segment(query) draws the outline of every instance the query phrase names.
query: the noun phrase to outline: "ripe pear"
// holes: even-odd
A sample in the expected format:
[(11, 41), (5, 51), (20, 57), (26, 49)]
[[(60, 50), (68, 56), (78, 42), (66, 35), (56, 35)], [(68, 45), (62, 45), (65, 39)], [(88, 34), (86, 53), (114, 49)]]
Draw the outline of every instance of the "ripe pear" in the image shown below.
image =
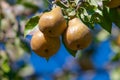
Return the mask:
[(65, 20), (60, 7), (56, 6), (58, 7), (53, 8), (50, 12), (47, 12), (43, 13), (40, 19), (38, 25), (39, 23), (39, 27), (40, 31), (41, 31), (46, 35), (52, 37), (57, 37), (61, 35), (66, 28), (67, 27), (66, 20)]
[(71, 19), (68, 23), (68, 27), (65, 32), (64, 35), (64, 42), (67, 47), (72, 50), (78, 50), (83, 49), (89, 46), (92, 40), (92, 35), (90, 29), (83, 23), (82, 22), (79, 18), (75, 18)]
[(33, 51), (37, 54), (42, 57), (48, 58), (53, 55), (59, 50), (60, 46), (60, 38), (58, 37), (48, 37), (44, 35), (41, 31), (38, 31), (34, 33), (32, 38), (31, 41), (31, 47)]
[(108, 7), (112, 8), (116, 8), (116, 7), (120, 6), (120, 0), (112, 0), (108, 3)]

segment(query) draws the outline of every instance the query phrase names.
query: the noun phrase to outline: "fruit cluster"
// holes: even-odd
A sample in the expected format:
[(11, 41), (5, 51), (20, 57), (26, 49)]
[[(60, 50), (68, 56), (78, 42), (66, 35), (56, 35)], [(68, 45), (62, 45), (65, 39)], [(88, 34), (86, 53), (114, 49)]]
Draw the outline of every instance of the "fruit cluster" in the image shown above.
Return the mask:
[(92, 36), (89, 28), (83, 23), (82, 22), (79, 18), (76, 17), (68, 21), (68, 25), (67, 22), (64, 17), (62, 13), (62, 11), (60, 7), (57, 6), (50, 11), (51, 12), (46, 12), (42, 14), (39, 20), (38, 26), (39, 24), (39, 30), (37, 31), (36, 32), (33, 36), (31, 42), (31, 46), (32, 50), (40, 56), (43, 57), (48, 58), (53, 55), (59, 50), (60, 46), (60, 35), (63, 34), (63, 37), (62, 37), (65, 44), (67, 48), (71, 49), (72, 50), (76, 50), (83, 49), (87, 47), (88, 47), (92, 40)]

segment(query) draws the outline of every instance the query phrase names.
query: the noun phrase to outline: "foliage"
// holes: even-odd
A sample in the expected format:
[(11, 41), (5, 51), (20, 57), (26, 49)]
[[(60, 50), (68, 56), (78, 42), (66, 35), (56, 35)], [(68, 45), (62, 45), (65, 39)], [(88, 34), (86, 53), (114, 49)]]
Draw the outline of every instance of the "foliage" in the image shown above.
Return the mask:
[[(75, 53), (79, 53), (76, 56), (78, 60), (83, 58), (86, 56), (90, 57), (93, 53), (94, 52), (96, 47), (100, 44), (100, 42), (108, 38), (110, 38), (111, 43), (112, 43), (111, 47), (116, 54), (113, 56), (110, 63), (118, 62), (119, 65), (120, 55), (119, 45), (116, 44), (116, 38), (119, 33), (120, 35), (120, 29), (119, 31), (120, 25), (120, 14), (119, 7), (112, 8), (108, 8), (107, 3), (112, 0), (66, 0), (56, 0), (52, 3), (48, 0), (43, 0), (44, 1), (43, 3), (44, 7), (40, 6), (42, 0), (13, 0), (13, 2), (11, 3), (12, 0), (1, 0), (0, 3), (0, 67), (0, 79), (3, 80), (13, 80), (11, 79), (20, 80), (28, 79), (31, 80), (36, 80), (36, 75), (33, 70), (33, 67), (26, 61), (30, 59), (29, 58), (31, 54), (28, 54), (31, 52), (30, 43), (29, 45), (30, 40), (26, 38), (29, 35), (33, 35), (38, 26), (37, 24), (41, 14), (39, 10), (43, 11), (41, 12), (43, 13), (47, 11), (50, 11), (56, 4), (61, 7), (64, 15), (67, 21), (74, 16), (76, 16), (80, 18), (84, 23), (90, 27), (93, 33), (93, 41), (92, 45), (88, 48), (84, 50), (74, 51), (71, 50), (66, 47), (66, 49), (71, 55), (75, 56)], [(67, 79), (76, 74), (72, 75), (69, 69), (69, 67), (65, 67), (68, 69), (64, 69), (64, 73), (61, 78)], [(120, 69), (116, 69), (112, 74), (113, 78), (117, 75), (119, 76), (119, 70), (117, 74), (116, 72)], [(101, 26), (98, 31), (96, 28), (96, 24)], [(116, 28), (116, 30), (111, 30), (113, 29), (112, 27)], [(118, 28), (115, 27), (116, 24)], [(118, 34), (114, 33), (118, 32)], [(68, 61), (72, 63), (72, 62), (68, 60)], [(68, 75), (67, 76), (67, 77), (64, 76)], [(56, 78), (56, 73), (55, 76)]]
[[(54, 2), (53, 7), (56, 5), (60, 6), (63, 10), (64, 17), (65, 17), (68, 22), (70, 18), (71, 20), (71, 17), (75, 17), (74, 16), (78, 17), (87, 25), (92, 29), (94, 29), (94, 25), (97, 24), (99, 25), (104, 29), (110, 33), (111, 33), (112, 29), (112, 23), (115, 23), (116, 25), (116, 26), (120, 27), (119, 24), (120, 16), (118, 12), (117, 11), (118, 7), (114, 8), (110, 9), (112, 8), (108, 8), (110, 7), (108, 6), (107, 5), (109, 1), (110, 0), (95, 0), (97, 1), (92, 0), (88, 0), (78, 1), (80, 0), (71, 1), (69, 0), (65, 2), (58, 0), (53, 1), (53, 4)], [(34, 30), (34, 26), (35, 28), (34, 24), (33, 24), (30, 22), (28, 22), (25, 28), (25, 34), (26, 36), (26, 32), (31, 29), (31, 31)], [(70, 53), (74, 56), (76, 56), (72, 54), (75, 54), (76, 52), (77, 51), (73, 51), (69, 49), (66, 46), (66, 48), (68, 51)], [(39, 19), (37, 19), (33, 17), (33, 18), (30, 19), (30, 21), (34, 21), (35, 23), (39, 23), (38, 22)], [(29, 30), (27, 25), (31, 25), (31, 24), (33, 25), (28, 27), (30, 28)], [(35, 19), (37, 20), (35, 21), (33, 20)]]

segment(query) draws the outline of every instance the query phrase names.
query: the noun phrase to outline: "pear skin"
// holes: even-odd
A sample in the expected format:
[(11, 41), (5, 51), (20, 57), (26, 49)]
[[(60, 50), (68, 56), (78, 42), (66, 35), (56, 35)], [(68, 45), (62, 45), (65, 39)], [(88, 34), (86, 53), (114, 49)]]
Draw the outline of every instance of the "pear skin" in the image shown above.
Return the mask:
[(82, 22), (79, 18), (75, 18), (71, 19), (68, 23), (68, 27), (65, 32), (64, 35), (64, 40), (65, 44), (69, 49), (74, 50), (78, 50), (86, 48), (89, 46), (92, 40), (92, 35), (90, 29), (83, 23)]
[(59, 37), (55, 37), (53, 38), (45, 36), (41, 31), (37, 31), (36, 34), (35, 32), (31, 40), (31, 47), (33, 51), (37, 54), (42, 57), (48, 58), (53, 55), (59, 50), (60, 46), (60, 41)]
[(64, 18), (60, 7), (56, 6), (58, 7), (54, 8), (49, 12), (45, 12), (41, 17), (38, 24), (39, 24), (39, 28), (41, 32), (42, 31), (45, 35), (52, 37), (57, 37), (61, 35), (66, 28), (67, 27), (66, 20)]

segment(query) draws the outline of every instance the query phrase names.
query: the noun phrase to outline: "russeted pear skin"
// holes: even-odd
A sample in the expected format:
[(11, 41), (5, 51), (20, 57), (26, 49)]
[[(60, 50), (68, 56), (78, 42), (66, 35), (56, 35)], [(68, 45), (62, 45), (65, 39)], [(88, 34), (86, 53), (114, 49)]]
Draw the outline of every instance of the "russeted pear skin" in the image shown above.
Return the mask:
[(82, 22), (79, 18), (75, 18), (71, 19), (68, 23), (68, 27), (65, 32), (64, 35), (63, 39), (64, 37), (64, 42), (67, 47), (72, 50), (78, 50), (83, 49), (89, 46), (92, 40), (92, 35), (90, 29), (83, 23)]
[(47, 12), (43, 13), (39, 21), (39, 27), (40, 31), (41, 31), (46, 35), (52, 37), (57, 37), (61, 35), (63, 33), (67, 26), (66, 21), (67, 20), (65, 20), (60, 7), (56, 6), (58, 7), (53, 8), (50, 12)]
[(60, 46), (60, 41), (59, 37), (53, 37), (55, 38), (51, 37), (48, 37), (44, 35), (41, 31), (37, 31), (37, 32), (33, 34), (33, 36), (31, 40), (31, 47), (33, 51), (37, 54), (42, 57), (48, 58), (53, 55), (59, 50)]
[(120, 6), (120, 0), (112, 0), (108, 3), (108, 7), (112, 8), (116, 8), (116, 7)]

